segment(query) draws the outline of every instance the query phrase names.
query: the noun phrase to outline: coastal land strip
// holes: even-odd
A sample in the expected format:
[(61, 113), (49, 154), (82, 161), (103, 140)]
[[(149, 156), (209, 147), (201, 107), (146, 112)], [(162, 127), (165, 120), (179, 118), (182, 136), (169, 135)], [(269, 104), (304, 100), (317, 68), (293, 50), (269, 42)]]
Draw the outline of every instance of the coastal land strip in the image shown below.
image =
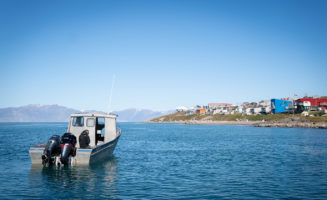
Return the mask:
[(147, 123), (175, 123), (193, 125), (246, 125), (258, 127), (286, 127), (293, 128), (297, 127), (308, 128), (312, 128), (327, 129), (327, 116), (317, 116), (305, 117), (298, 114), (289, 114), (285, 113), (281, 114), (257, 115), (247, 116), (242, 116), (241, 114), (227, 115), (200, 115), (196, 114), (192, 115), (186, 115), (186, 113), (180, 112), (174, 114), (166, 115), (144, 122)]

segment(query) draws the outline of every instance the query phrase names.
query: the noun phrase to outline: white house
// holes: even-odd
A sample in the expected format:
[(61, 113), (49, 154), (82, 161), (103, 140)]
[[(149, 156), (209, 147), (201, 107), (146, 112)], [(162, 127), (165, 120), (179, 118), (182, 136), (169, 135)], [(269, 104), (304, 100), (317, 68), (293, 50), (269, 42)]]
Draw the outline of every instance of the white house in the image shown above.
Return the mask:
[(176, 109), (177, 112), (181, 112), (189, 110), (186, 108), (188, 107), (182, 106), (178, 106)]

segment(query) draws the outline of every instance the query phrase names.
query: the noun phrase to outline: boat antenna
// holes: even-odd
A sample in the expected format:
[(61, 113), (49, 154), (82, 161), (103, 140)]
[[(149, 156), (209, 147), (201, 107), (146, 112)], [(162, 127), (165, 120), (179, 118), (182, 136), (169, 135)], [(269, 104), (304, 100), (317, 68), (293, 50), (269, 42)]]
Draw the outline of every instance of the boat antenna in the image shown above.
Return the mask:
[(114, 87), (115, 79), (115, 74), (113, 74), (112, 84), (109, 100), (109, 112), (110, 114), (111, 110), (112, 96)]

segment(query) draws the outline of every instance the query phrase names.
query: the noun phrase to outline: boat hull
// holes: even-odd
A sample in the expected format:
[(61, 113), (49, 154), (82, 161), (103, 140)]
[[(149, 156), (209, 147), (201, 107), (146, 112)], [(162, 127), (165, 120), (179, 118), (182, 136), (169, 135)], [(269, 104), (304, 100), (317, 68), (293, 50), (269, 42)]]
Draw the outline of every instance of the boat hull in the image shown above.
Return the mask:
[[(94, 148), (90, 149), (83, 149), (77, 148), (76, 155), (76, 156), (72, 158), (72, 164), (75, 165), (83, 165), (87, 164), (101, 160), (108, 158), (112, 155), (120, 137), (120, 134), (117, 138), (110, 142), (99, 145)], [(45, 144), (40, 144), (42, 145), (37, 145), (30, 148), (29, 152), (32, 164), (42, 164), (42, 157), (41, 159), (45, 146)]]

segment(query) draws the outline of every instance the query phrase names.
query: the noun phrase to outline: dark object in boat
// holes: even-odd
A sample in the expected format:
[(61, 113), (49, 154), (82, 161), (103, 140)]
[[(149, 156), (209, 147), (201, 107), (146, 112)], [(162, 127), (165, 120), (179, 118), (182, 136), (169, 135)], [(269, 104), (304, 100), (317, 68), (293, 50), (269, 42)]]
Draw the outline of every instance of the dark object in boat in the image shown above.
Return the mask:
[(79, 139), (80, 148), (89, 148), (90, 141), (89, 132), (88, 130), (85, 130), (80, 134)]

